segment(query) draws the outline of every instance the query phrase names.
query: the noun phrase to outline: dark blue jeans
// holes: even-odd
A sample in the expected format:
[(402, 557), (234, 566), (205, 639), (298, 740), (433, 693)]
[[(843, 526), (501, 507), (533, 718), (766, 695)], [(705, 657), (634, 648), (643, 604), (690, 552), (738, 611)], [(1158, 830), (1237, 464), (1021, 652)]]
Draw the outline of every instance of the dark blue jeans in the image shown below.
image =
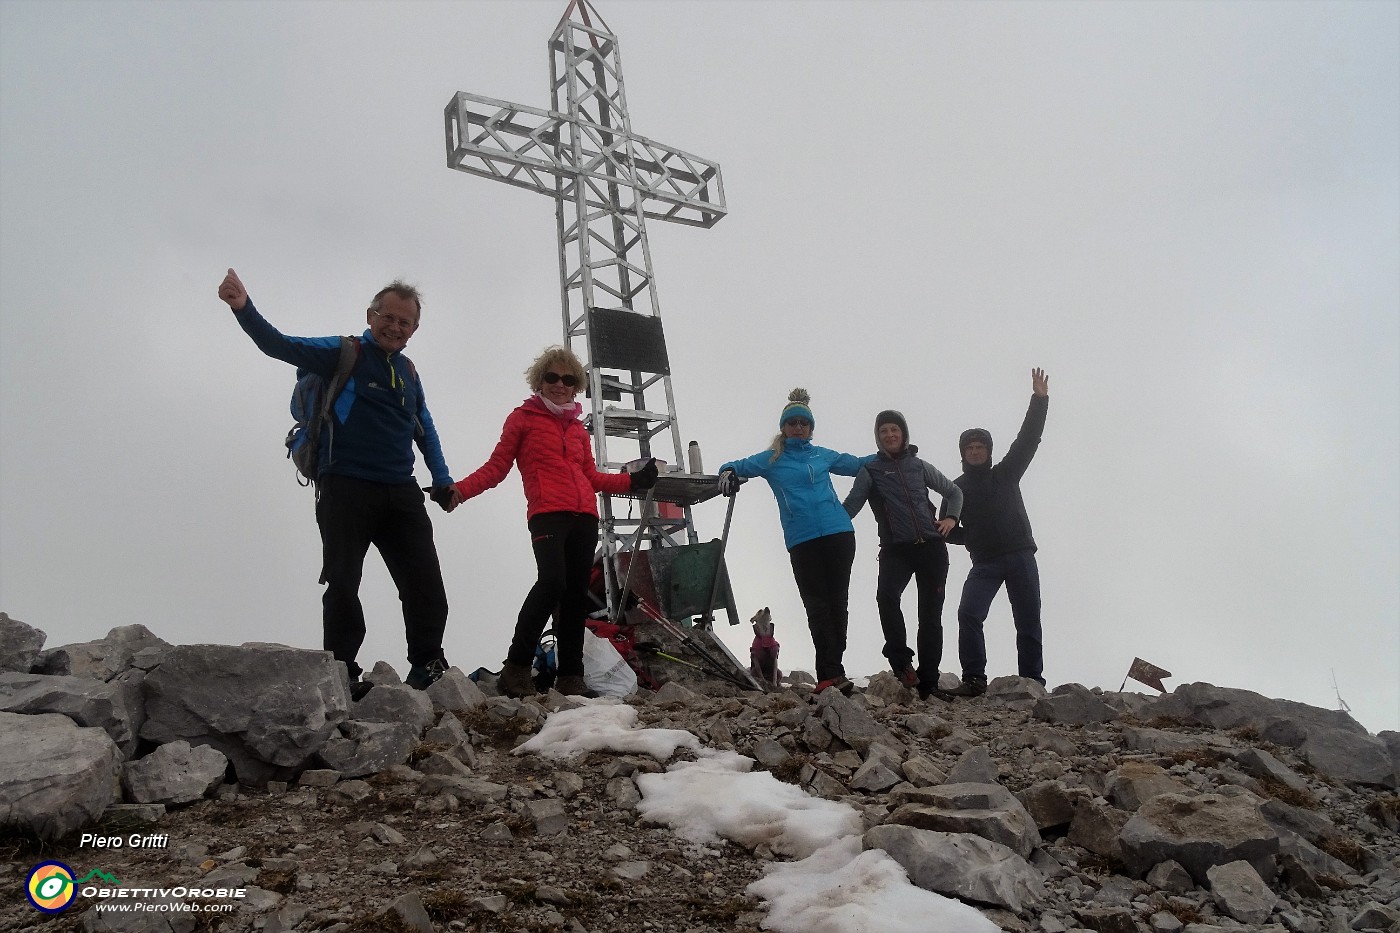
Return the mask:
[(943, 649), (942, 615), (949, 564), (947, 545), (940, 540), (880, 546), (876, 601), (885, 642), (883, 653), (896, 672), (912, 664), (913, 654), (908, 645), (905, 618), (901, 606), (902, 596), (912, 577), (917, 586), (917, 645), (920, 685), (927, 687), (936, 686)]
[(983, 561), (975, 561), (965, 581), (958, 611), (959, 631), (959, 653), (963, 680), (986, 680), (987, 662), (983, 627), (992, 602), (1001, 587), (1005, 583), (1015, 625), (1019, 675), (1043, 683), (1041, 600), (1038, 567), (1033, 550), (1024, 549)]

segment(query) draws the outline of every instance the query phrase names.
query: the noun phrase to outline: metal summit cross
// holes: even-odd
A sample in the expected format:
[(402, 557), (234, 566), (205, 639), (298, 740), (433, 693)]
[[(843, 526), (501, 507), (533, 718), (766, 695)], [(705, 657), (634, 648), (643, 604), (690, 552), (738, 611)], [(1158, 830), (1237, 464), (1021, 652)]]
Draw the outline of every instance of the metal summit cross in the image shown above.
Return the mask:
[[(586, 420), (600, 469), (620, 470), (632, 456), (609, 456), (609, 439), (624, 440), (635, 457), (652, 457), (655, 438), (670, 433), (670, 463), (684, 469), (686, 462), (677, 419), (645, 220), (662, 220), (709, 228), (726, 214), (719, 164), (633, 133), (628, 115), (617, 40), (587, 0), (571, 0), (549, 42), (552, 110), (543, 110), (459, 91), (444, 110), (448, 167), (538, 192), (555, 198), (564, 341), (588, 364), (591, 413)], [(683, 477), (665, 473), (655, 492), (656, 514), (623, 518), (615, 510), (625, 498), (630, 516), (637, 500), (604, 494), (600, 532), (610, 611), (621, 585), (621, 556), (648, 541), (653, 549), (697, 541), (690, 506), (713, 495), (713, 481), (686, 483)]]

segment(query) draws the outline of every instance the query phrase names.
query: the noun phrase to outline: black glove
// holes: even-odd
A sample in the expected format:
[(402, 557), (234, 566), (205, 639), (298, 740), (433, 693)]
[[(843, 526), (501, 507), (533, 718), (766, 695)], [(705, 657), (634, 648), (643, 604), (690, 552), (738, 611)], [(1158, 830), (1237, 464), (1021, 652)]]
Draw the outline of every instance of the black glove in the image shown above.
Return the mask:
[(649, 458), (647, 462), (638, 470), (630, 474), (631, 490), (635, 491), (651, 489), (656, 483), (658, 476), (657, 461), (653, 458)]
[(450, 511), (452, 507), (453, 486), (449, 485), (434, 486), (429, 489), (430, 498), (440, 506), (445, 511)]
[(718, 486), (719, 492), (726, 497), (733, 497), (738, 491), (741, 481), (736, 472), (732, 469), (726, 469), (719, 475)]

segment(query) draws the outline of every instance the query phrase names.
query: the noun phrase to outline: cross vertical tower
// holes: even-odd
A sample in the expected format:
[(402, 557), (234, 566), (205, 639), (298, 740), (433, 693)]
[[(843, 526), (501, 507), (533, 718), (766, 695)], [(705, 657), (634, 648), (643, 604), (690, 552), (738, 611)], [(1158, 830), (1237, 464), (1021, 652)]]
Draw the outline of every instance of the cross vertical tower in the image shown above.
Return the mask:
[[(726, 214), (719, 164), (633, 133), (627, 109), (618, 42), (588, 0), (571, 0), (549, 42), (552, 109), (542, 110), (463, 92), (458, 92), (444, 110), (448, 167), (547, 194), (555, 199), (564, 342), (588, 364), (591, 411), (587, 419), (600, 469), (620, 469), (631, 459), (657, 456), (683, 469), (685, 464), (645, 220), (662, 220), (709, 228)], [(674, 506), (654, 515), (634, 515), (636, 500), (603, 494), (600, 533), (610, 611), (618, 594), (620, 556), (645, 540), (652, 548), (697, 542), (690, 506), (713, 492), (673, 496)]]

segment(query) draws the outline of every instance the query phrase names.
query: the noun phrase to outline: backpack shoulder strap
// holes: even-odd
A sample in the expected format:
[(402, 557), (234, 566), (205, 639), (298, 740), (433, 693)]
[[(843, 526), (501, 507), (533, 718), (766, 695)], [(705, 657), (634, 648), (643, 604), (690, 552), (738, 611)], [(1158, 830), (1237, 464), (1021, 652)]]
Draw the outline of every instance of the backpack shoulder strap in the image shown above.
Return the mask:
[[(421, 403), (422, 388), (421, 381), (415, 365), (411, 359), (405, 355), (400, 354), (402, 358), (405, 362), (411, 377), (419, 394)], [(426, 431), (421, 421), (415, 413), (414, 424), (415, 428), (414, 433), (414, 437), (416, 441), (422, 441), (426, 435)]]
[(344, 389), (357, 362), (361, 348), (359, 339), (352, 336), (341, 336), (340, 341), (340, 352), (335, 372), (327, 387), (323, 398), (322, 419), (327, 418), (335, 401)]

